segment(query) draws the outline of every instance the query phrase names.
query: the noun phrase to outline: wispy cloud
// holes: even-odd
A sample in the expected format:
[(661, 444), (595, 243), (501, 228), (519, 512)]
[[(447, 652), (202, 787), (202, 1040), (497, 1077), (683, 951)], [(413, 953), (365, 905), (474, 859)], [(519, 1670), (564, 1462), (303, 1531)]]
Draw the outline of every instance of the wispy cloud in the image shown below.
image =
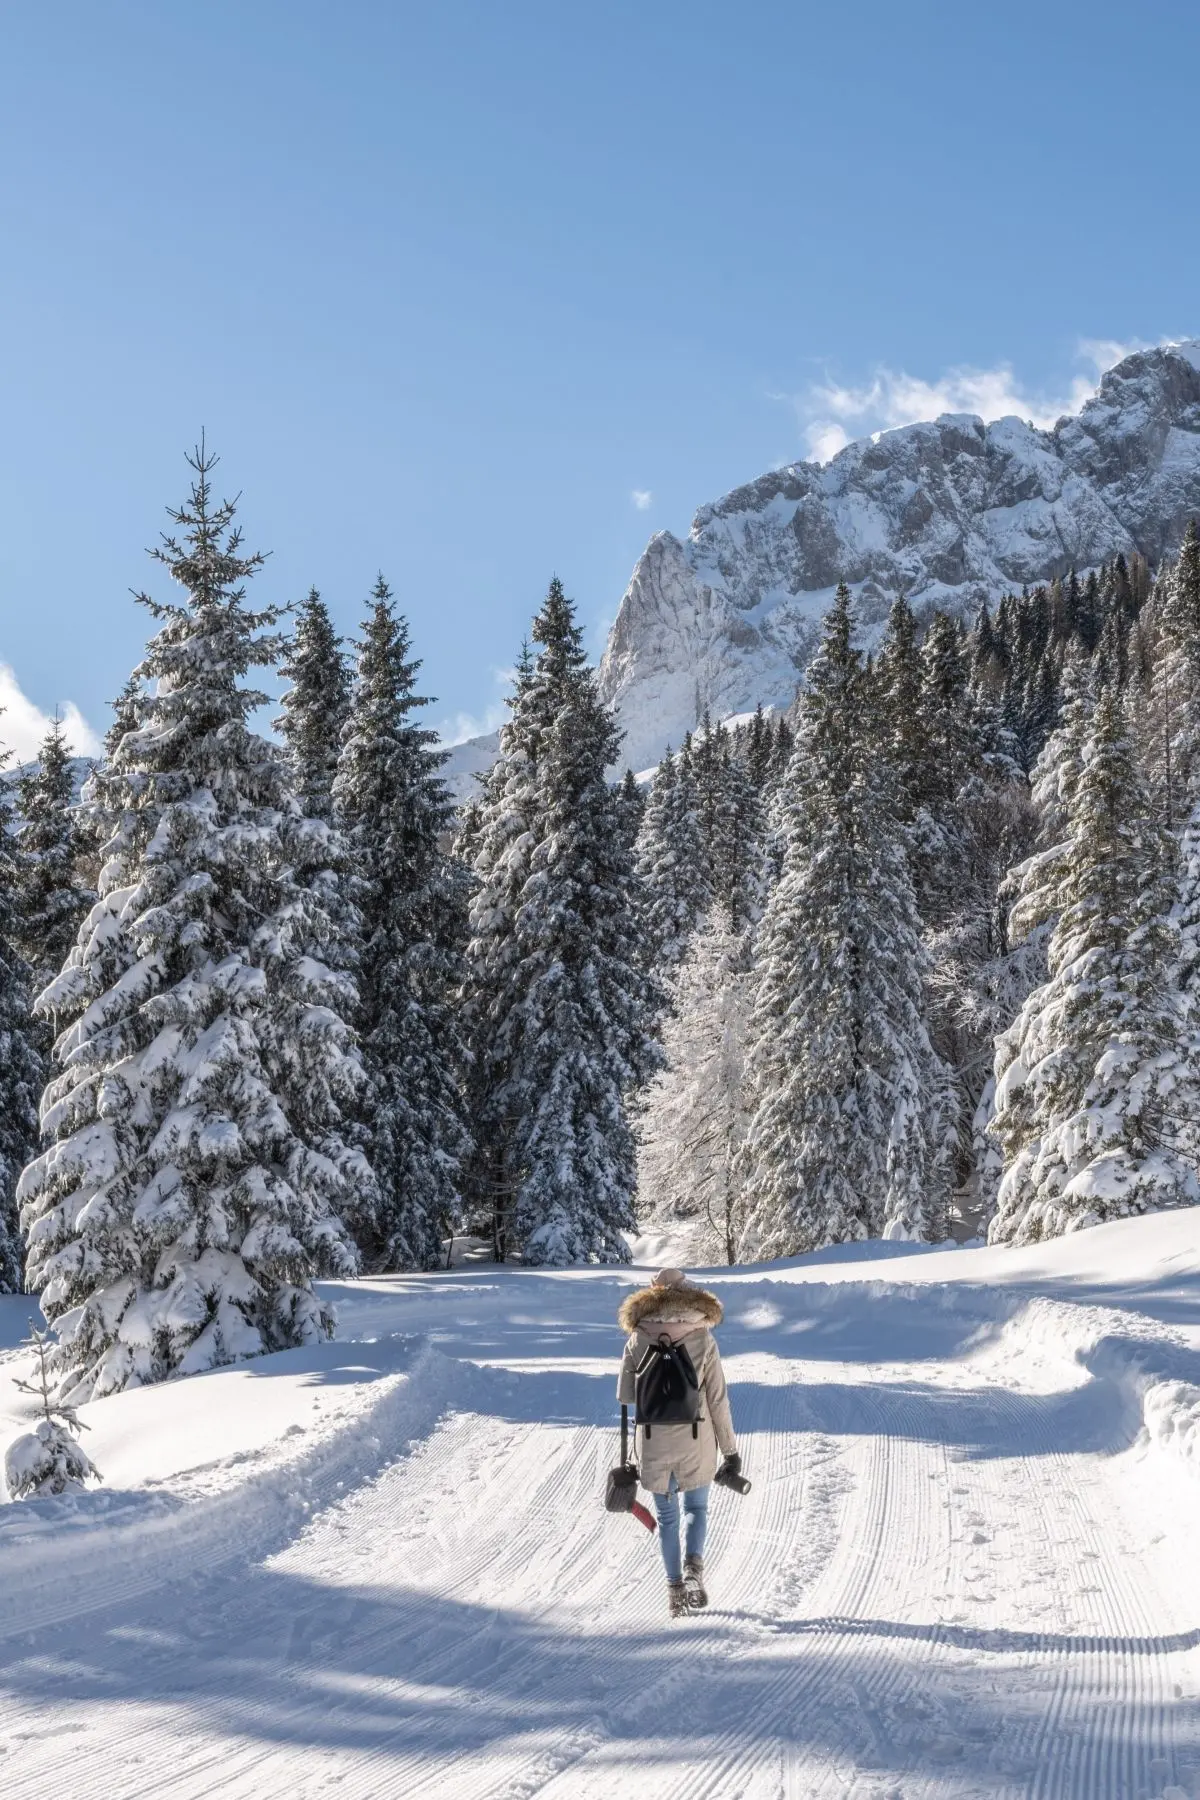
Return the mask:
[[(27, 762), (35, 759), (52, 722), (52, 716), (40, 710), (23, 691), (14, 670), (7, 664), (0, 663), (0, 747), (13, 753), (17, 762)], [(98, 756), (102, 748), (100, 739), (73, 702), (64, 702), (59, 709), (67, 742), (75, 755)]]
[(653, 492), (649, 490), (633, 489), (631, 495), (631, 499), (635, 508), (640, 511), (645, 511), (649, 509), (652, 503), (653, 497)]
[(517, 674), (514, 667), (492, 669), (492, 678), (497, 691), (496, 697), (480, 714), (458, 711), (435, 723), (434, 727), (443, 745), (449, 747), (496, 731), (508, 718), (508, 709), (505, 703), (506, 696), (511, 692)]
[(1136, 349), (1149, 347), (1140, 341), (1086, 339), (1077, 344), (1078, 371), (1056, 392), (1039, 392), (1024, 385), (1008, 362), (985, 368), (957, 365), (930, 379), (880, 365), (860, 384), (820, 381), (798, 394), (772, 396), (789, 402), (795, 411), (809, 457), (824, 463), (854, 439), (948, 413), (971, 413), (990, 421), (1013, 414), (1046, 429), (1065, 413), (1077, 411), (1095, 389), (1101, 374)]

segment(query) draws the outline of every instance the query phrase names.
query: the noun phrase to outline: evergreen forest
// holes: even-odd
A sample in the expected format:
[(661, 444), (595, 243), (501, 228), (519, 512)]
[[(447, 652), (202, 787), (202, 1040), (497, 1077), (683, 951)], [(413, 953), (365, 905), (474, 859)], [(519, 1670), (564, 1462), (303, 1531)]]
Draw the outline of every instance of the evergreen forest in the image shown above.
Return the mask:
[(723, 721), (703, 716), (653, 772), (625, 769), (618, 720), (601, 699), (574, 606), (556, 577), (531, 618), (494, 764), (461, 805), (452, 797), (403, 607), (382, 575), (365, 599), (356, 638), (342, 642), (317, 590), (286, 609), (254, 600), (260, 567), (203, 446), (158, 549), (145, 653), (114, 703), (102, 758), (83, 772), (56, 722), (35, 765), (6, 774), (0, 873), (0, 1288), (35, 1292), (54, 1335), (50, 1361), (63, 1405), (322, 1338), (332, 1330), (320, 1278), (440, 1267), (464, 1237), (494, 1259), (552, 1266), (623, 1262), (646, 1223), (686, 1225), (709, 1261), (760, 1261), (869, 1237), (1021, 1244), (1200, 1198), (1200, 548), (1195, 523), (1161, 568), (1125, 558), (983, 606), (971, 622), (895, 600), (883, 629), (862, 630), (849, 589), (839, 588), (791, 708)]

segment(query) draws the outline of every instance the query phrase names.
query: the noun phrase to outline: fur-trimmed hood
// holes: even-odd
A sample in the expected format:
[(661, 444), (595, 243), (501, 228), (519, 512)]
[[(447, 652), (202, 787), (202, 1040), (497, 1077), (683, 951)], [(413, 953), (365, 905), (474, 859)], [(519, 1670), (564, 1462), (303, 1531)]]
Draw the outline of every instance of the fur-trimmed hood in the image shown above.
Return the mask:
[(710, 1328), (719, 1325), (723, 1316), (723, 1306), (716, 1295), (706, 1290), (687, 1284), (667, 1286), (655, 1286), (636, 1291), (626, 1297), (619, 1308), (618, 1322), (622, 1329), (632, 1334), (646, 1320), (678, 1321), (695, 1318)]

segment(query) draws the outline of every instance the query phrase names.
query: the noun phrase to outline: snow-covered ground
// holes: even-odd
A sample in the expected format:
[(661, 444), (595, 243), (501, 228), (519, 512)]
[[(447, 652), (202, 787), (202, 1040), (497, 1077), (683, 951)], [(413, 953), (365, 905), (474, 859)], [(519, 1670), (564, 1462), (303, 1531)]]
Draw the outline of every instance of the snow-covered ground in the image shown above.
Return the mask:
[[(710, 1277), (728, 1308), (721, 1333), (752, 1494), (714, 1494), (709, 1614), (669, 1625), (655, 1545), (636, 1523), (600, 1510), (603, 1471), (614, 1458), (615, 1306), (634, 1274), (473, 1269), (339, 1286), (339, 1342), (89, 1406), (87, 1444), (107, 1486), (81, 1499), (0, 1507), (0, 1767), (5, 1797), (452, 1797), (457, 1800), (581, 1797), (915, 1800), (920, 1796), (1165, 1800), (1200, 1794), (1200, 1210), (1100, 1228), (1038, 1249), (925, 1252), (878, 1245)], [(0, 1362), (7, 1435), (27, 1413), (11, 1381), (25, 1357), (10, 1348)], [(24, 1333), (30, 1302), (0, 1302), (9, 1345)]]

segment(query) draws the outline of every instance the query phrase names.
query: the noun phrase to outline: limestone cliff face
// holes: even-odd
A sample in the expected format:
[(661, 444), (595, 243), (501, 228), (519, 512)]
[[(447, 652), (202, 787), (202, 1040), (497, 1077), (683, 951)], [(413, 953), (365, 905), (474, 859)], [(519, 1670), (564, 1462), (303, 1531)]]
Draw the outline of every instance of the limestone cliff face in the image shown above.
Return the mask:
[(1137, 550), (1155, 564), (1177, 547), (1189, 517), (1200, 514), (1200, 340), (1132, 355), (1106, 374), (1095, 397), (1048, 432), (1011, 417), (986, 425), (975, 416), (949, 415), (849, 445), (825, 466), (801, 462), (768, 474), (698, 511), (686, 542), (662, 531), (649, 541), (622, 601), (600, 669), (601, 692), (616, 707), (627, 736), (621, 762), (647, 768), (708, 708), (717, 716), (790, 701), (815, 643), (819, 621), (839, 580), (855, 589), (865, 624), (879, 623), (897, 592), (972, 616), (982, 600)]

